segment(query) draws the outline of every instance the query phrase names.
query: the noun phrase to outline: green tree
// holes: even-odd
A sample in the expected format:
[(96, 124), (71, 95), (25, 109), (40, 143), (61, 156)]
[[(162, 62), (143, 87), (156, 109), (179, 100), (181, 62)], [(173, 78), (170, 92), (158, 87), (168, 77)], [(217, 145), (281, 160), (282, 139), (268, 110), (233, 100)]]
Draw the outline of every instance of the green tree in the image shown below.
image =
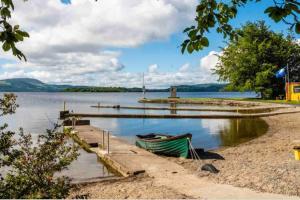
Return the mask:
[(211, 31), (215, 29), (218, 33), (222, 34), (224, 38), (230, 37), (230, 39), (237, 38), (238, 34), (235, 30), (229, 22), (236, 17), (240, 8), (252, 2), (259, 4), (263, 2), (270, 2), (274, 4), (265, 8), (265, 13), (272, 19), (276, 22), (282, 22), (288, 25), (290, 30), (292, 30), (299, 34), (300, 34), (300, 23), (299, 19), (300, 9), (300, 2), (297, 0), (232, 0), (225, 1), (215, 0), (201, 0), (199, 4), (196, 9), (195, 25), (189, 27), (184, 30), (188, 37), (182, 44), (181, 48), (183, 54), (186, 49), (190, 53), (201, 50), (205, 47), (209, 46), (209, 41), (206, 35)]
[[(57, 174), (68, 167), (72, 161), (78, 157), (78, 146), (67, 143), (64, 133), (58, 131), (58, 125), (52, 130), (47, 130), (47, 133), (38, 137), (37, 143), (34, 143), (30, 134), (24, 134), (21, 128), (21, 131), (17, 140), (16, 133), (11, 131), (5, 131), (7, 124), (2, 125), (0, 128), (0, 170), (3, 172), (5, 165), (7, 168), (4, 177), (0, 174), (0, 198), (65, 198), (68, 194), (69, 190), (71, 187), (69, 178)], [(5, 94), (1, 100), (0, 98), (0, 118), (5, 115), (12, 114), (16, 111), (17, 106), (16, 101), (16, 96), (12, 94)]]
[[(15, 143), (14, 139), (13, 141), (14, 132), (8, 131), (6, 131), (7, 125), (8, 124), (5, 124), (0, 126), (0, 168), (6, 166), (10, 164), (12, 160), (11, 158), (16, 157), (18, 153), (18, 151), (12, 149), (12, 148)], [(11, 114), (15, 112), (15, 111), (18, 106), (16, 103), (16, 96), (12, 94), (4, 94), (3, 98), (1, 99), (0, 100), (0, 119), (5, 115)], [(0, 179), (2, 179), (1, 172), (0, 174)]]
[(214, 70), (221, 81), (228, 81), (230, 85), (226, 86), (228, 90), (235, 90), (244, 91), (251, 90), (261, 94), (263, 98), (274, 98), (280, 94), (284, 94), (284, 79), (279, 79), (275, 77), (275, 72), (289, 64), (290, 71), (294, 71), (294, 74), (300, 74), (299, 64), (300, 54), (300, 46), (290, 36), (286, 37), (282, 34), (278, 34), (272, 31), (266, 26), (264, 22), (258, 22), (256, 23), (248, 23), (238, 30), (237, 31), (239, 35), (238, 38), (232, 38), (227, 47), (223, 49), (222, 53), (219, 57), (219, 62)]

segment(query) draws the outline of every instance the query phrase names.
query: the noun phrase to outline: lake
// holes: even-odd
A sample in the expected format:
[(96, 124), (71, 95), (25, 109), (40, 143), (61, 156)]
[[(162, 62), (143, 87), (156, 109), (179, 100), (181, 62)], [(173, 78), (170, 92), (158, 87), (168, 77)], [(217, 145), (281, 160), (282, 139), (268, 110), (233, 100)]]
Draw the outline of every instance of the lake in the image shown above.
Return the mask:
[[(136, 134), (144, 134), (156, 132), (161, 133), (175, 134), (190, 133), (193, 135), (192, 141), (194, 148), (215, 149), (221, 146), (232, 146), (256, 137), (262, 134), (266, 131), (267, 127), (266, 123), (259, 119), (126, 119), (104, 118), (92, 118), (91, 124), (102, 129), (108, 130), (113, 134), (126, 139), (129, 143), (134, 143)], [(153, 104), (143, 104), (137, 103), (138, 99), (142, 97), (142, 93), (15, 93), (18, 97), (17, 102), (20, 106), (17, 110), (16, 114), (1, 119), (1, 124), (3, 121), (9, 124), (9, 128), (17, 131), (19, 127), (23, 127), (24, 131), (33, 135), (43, 134), (47, 128), (52, 128), (54, 123), (58, 122), (59, 111), (63, 109), (63, 103), (65, 100), (67, 109), (75, 112), (94, 113), (147, 113), (155, 114), (162, 113), (167, 114), (171, 111), (145, 110), (120, 110), (108, 108), (100, 109), (91, 107), (99, 102), (103, 105), (112, 105), (119, 104), (123, 106), (153, 106)], [(78, 160), (74, 162), (66, 174), (74, 178), (88, 178), (106, 176), (112, 175), (101, 163), (97, 162), (97, 158), (94, 154), (90, 154), (81, 150), (81, 154)], [(181, 97), (213, 97), (217, 98), (242, 97), (256, 97), (255, 93), (200, 92), (194, 92), (192, 93), (177, 93)], [(169, 93), (160, 93), (147, 93), (147, 98), (165, 98), (169, 96)], [(188, 114), (192, 111), (180, 111), (176, 113)], [(209, 107), (205, 105), (192, 105), (195, 107)], [(194, 114), (206, 112), (191, 112)], [(185, 107), (190, 105), (178, 105)], [(167, 106), (165, 105), (154, 105), (157, 106)]]

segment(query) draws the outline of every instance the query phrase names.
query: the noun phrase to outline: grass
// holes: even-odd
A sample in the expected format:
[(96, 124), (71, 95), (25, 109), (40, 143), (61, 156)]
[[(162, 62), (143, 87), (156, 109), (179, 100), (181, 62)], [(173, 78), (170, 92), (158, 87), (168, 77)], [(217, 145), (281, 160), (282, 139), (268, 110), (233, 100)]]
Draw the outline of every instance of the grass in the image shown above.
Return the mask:
[(229, 100), (235, 100), (246, 101), (257, 102), (272, 103), (285, 104), (300, 105), (300, 102), (298, 101), (294, 101), (278, 100), (267, 100), (255, 98), (229, 98)]
[[(294, 105), (300, 105), (300, 101), (295, 101), (277, 100), (267, 100), (255, 98), (181, 98), (177, 100), (179, 101), (182, 100), (201, 101), (200, 102), (224, 100), (228, 100), (243, 101), (254, 102), (271, 103), (283, 104)], [(167, 101), (169, 99), (165, 98), (160, 98), (162, 99), (148, 99), (155, 102), (163, 101)]]

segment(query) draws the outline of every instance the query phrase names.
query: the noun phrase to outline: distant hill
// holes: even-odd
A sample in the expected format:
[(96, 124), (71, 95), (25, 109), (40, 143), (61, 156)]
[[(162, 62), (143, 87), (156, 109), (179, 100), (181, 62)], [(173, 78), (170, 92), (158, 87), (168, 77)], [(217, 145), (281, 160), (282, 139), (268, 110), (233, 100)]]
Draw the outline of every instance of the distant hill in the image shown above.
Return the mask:
[(46, 84), (36, 79), (24, 78), (13, 78), (15, 79), (10, 79), (0, 80), (0, 92), (57, 92), (62, 91), (67, 88), (71, 87), (73, 86), (67, 85), (56, 85)]
[(223, 91), (227, 84), (209, 83), (210, 84), (205, 84), (187, 85), (182, 85), (176, 86), (178, 92), (216, 92)]
[[(46, 84), (36, 79), (24, 78), (16, 78), (10, 79), (0, 80), (0, 92), (142, 92), (142, 88), (136, 88), (114, 87), (96, 87), (82, 86), (60, 85)], [(178, 92), (215, 92), (222, 91), (227, 84), (218, 84), (212, 83), (214, 84), (208, 84), (186, 85), (182, 85), (176, 86)], [(166, 92), (170, 90), (167, 88), (165, 89), (147, 89), (148, 92)]]

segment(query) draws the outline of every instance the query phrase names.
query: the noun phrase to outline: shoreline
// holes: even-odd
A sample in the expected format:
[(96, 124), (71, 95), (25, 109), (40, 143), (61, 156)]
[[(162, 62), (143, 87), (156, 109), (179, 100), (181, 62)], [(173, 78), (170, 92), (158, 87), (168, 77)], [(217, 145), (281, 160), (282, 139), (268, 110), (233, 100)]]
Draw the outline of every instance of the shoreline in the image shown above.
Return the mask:
[[(194, 173), (197, 173), (198, 177), (205, 178), (215, 183), (232, 185), (243, 188), (247, 188), (262, 192), (267, 192), (277, 194), (300, 196), (300, 185), (298, 184), (300, 175), (300, 162), (295, 160), (294, 159), (293, 146), (299, 144), (294, 141), (299, 140), (300, 136), (300, 114), (287, 114), (280, 116), (272, 116), (263, 118), (269, 126), (267, 133), (250, 141), (240, 144), (235, 147), (228, 147), (209, 151), (223, 156), (225, 160), (215, 159), (210, 159), (202, 160), (199, 162), (188, 159), (184, 160), (176, 158), (167, 158), (180, 165)], [(207, 163), (212, 164), (221, 171), (217, 174), (213, 174), (198, 170), (199, 164), (205, 164)]]
[[(285, 114), (278, 116), (263, 117), (269, 126), (267, 133), (259, 137), (252, 140), (233, 147), (220, 148), (220, 149), (209, 151), (218, 154), (224, 158), (224, 160), (214, 158), (197, 161), (189, 159), (175, 158), (163, 158), (181, 166), (191, 174), (195, 175), (201, 181), (208, 184), (229, 187), (233, 187), (242, 188), (263, 194), (278, 194), (300, 196), (300, 185), (298, 185), (297, 179), (300, 175), (300, 162), (294, 160), (293, 149), (293, 141), (300, 138), (300, 113), (294, 114)], [(76, 194), (90, 193), (89, 198), (186, 198), (195, 198), (192, 192), (188, 193), (181, 191), (178, 187), (174, 187), (169, 183), (165, 185), (157, 185), (154, 177), (150, 177), (145, 174), (137, 177), (131, 177), (127, 178), (123, 181), (106, 181), (97, 183), (80, 185), (74, 192), (74, 189), (69, 197), (76, 197)], [(221, 171), (217, 174), (212, 174), (198, 170), (199, 166), (210, 162)], [(137, 185), (146, 189), (142, 193), (136, 189)], [(203, 188), (198, 189), (203, 191)], [(215, 196), (207, 197), (214, 198)]]

